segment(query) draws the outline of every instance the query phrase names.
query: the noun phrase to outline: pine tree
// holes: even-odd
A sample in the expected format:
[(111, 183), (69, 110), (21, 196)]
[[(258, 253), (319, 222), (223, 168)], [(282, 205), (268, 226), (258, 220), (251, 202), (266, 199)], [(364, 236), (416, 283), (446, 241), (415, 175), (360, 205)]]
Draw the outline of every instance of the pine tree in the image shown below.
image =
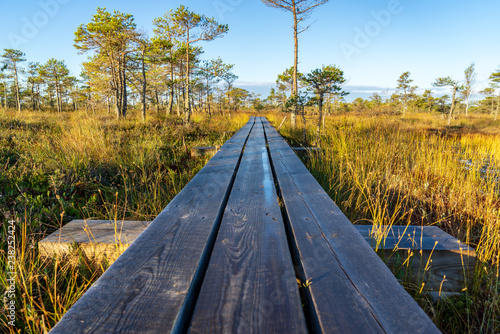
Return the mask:
[(436, 79), (436, 80), (433, 84), (434, 87), (450, 87), (452, 91), (452, 103), (451, 108), (449, 113), (448, 124), (449, 125), (451, 125), (451, 121), (455, 105), (457, 92), (458, 92), (463, 89), (463, 87), (459, 85), (459, 82), (455, 80), (448, 76), (449, 77), (443, 77)]
[(80, 25), (75, 35), (75, 46), (81, 54), (91, 52), (94, 56), (90, 60), (98, 62), (104, 71), (108, 72), (111, 80), (111, 88), (114, 93), (117, 118), (126, 117), (127, 113), (127, 70), (130, 65), (128, 57), (130, 53), (135, 52), (136, 48), (135, 41), (139, 34), (136, 30), (136, 26), (132, 14), (125, 14), (115, 10), (112, 14), (107, 12), (105, 8), (98, 8), (90, 23)]
[[(267, 6), (289, 12), (293, 15), (294, 52), (294, 63), (292, 81), (293, 82), (292, 95), (298, 95), (299, 90), (298, 85), (299, 78), (298, 73), (298, 38), (301, 33), (307, 30), (310, 26), (302, 27), (300, 26), (301, 22), (309, 18), (312, 12), (315, 8), (328, 2), (328, 0), (262, 0)], [(293, 128), (296, 124), (296, 117), (297, 107), (295, 104), (292, 109), (291, 122)], [(293, 97), (294, 100), (298, 101), (297, 97)]]
[(6, 69), (11, 72), (11, 75), (14, 80), (14, 82), (16, 93), (16, 106), (18, 111), (21, 112), (20, 88), (19, 81), (19, 74), (20, 72), (19, 63), (26, 61), (25, 55), (22, 51), (11, 49), (4, 49), (4, 52), (1, 57), (4, 58), (3, 63)]

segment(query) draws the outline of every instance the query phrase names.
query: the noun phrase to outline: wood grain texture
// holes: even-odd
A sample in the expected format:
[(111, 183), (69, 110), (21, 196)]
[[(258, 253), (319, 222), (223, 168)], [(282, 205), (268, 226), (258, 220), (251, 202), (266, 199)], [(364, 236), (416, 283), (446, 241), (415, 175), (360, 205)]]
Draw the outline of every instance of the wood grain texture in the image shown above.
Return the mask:
[(424, 290), (430, 291), (461, 292), (468, 283), (472, 281), (474, 271), (476, 255), (474, 249), (462, 243), (436, 226), (401, 226), (383, 227), (386, 237), (385, 242), (378, 245), (371, 233), (372, 225), (355, 225), (356, 229), (371, 246), (378, 249), (378, 253), (389, 267), (398, 270), (407, 259), (410, 267), (411, 278), (419, 287), (422, 282), (425, 282)]
[(190, 329), (190, 333), (305, 333), (307, 330), (295, 275), (269, 161), (262, 124), (256, 122), (248, 141), (234, 185), (224, 215), (210, 262), (196, 306)]
[(73, 220), (42, 240), (40, 244), (52, 243), (50, 244), (63, 243), (106, 243), (110, 244), (117, 243), (131, 244), (147, 227), (152, 222), (142, 221), (122, 221), (100, 220)]
[(93, 261), (113, 263), (146, 228), (150, 222), (130, 221), (92, 220), (73, 220), (38, 243), (38, 249), (41, 256), (52, 258), (64, 258), (76, 264), (82, 254)]
[(305, 278), (311, 279), (312, 283), (309, 288), (311, 306), (317, 318), (318, 330), (325, 332), (356, 333), (439, 333), (438, 329), (418, 305), (401, 286), (389, 270), (308, 171), (285, 141), (266, 120), (264, 124), (278, 185), (283, 198), (291, 235), (294, 242), (301, 269)]
[(207, 147), (195, 147), (191, 149), (191, 157), (195, 157), (212, 156), (216, 154), (218, 150), (219, 149), (215, 146), (211, 146)]
[(114, 262), (128, 247), (147, 227), (152, 222), (138, 221), (121, 221), (99, 220), (73, 220), (38, 243), (39, 252), (41, 256), (46, 257), (66, 258), (74, 262), (78, 261), (82, 252), (86, 257), (95, 261), (105, 261), (110, 264)]
[(181, 332), (185, 326), (186, 314), (190, 314), (201, 278), (206, 266), (207, 256), (214, 241), (219, 222), (228, 197), (228, 190), (234, 178), (243, 147), (254, 122), (253, 117), (241, 130), (225, 143), (223, 147), (158, 216), (153, 222), (67, 313), (51, 332), (56, 333), (147, 333)]
[(400, 271), (403, 262), (409, 258), (410, 279), (418, 286), (425, 282), (423, 290), (428, 291), (462, 292), (472, 281), (474, 273), (475, 262), (475, 258), (462, 256), (460, 254), (441, 250), (432, 252), (430, 251), (421, 251), (412, 252), (412, 256), (409, 257), (407, 250), (399, 250), (395, 252), (385, 249), (382, 253), (382, 257), (389, 267)]
[[(381, 227), (387, 236), (385, 244), (383, 245), (384, 249), (393, 249), (396, 245), (400, 248), (407, 249), (440, 250), (453, 252), (469, 256), (475, 256), (474, 249), (460, 242), (454, 237), (435, 226), (396, 226), (386, 227)], [(372, 233), (373, 225), (355, 225), (356, 230), (367, 240), (370, 240), (370, 244), (374, 239)]]

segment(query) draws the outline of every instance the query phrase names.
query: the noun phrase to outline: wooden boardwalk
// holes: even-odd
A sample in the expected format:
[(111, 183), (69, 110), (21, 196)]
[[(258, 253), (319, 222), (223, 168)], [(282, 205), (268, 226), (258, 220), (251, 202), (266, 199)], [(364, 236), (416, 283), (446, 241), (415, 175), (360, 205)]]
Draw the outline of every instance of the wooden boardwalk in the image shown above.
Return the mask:
[(288, 145), (265, 118), (252, 118), (239, 132), (224, 144), (220, 150), (68, 312), (54, 328), (51, 333), (305, 333), (438, 333), (438, 329), (402, 287), (384, 264), (310, 174)]

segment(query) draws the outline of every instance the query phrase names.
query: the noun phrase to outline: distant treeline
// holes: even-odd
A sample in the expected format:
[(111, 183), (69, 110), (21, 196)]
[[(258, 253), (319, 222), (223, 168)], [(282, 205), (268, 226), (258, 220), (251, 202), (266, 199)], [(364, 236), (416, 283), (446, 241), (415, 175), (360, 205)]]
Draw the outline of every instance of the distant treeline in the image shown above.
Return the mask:
[(144, 118), (148, 109), (160, 110), (168, 114), (177, 113), (188, 121), (193, 110), (222, 113), (238, 109), (251, 99), (252, 94), (246, 90), (234, 87), (234, 82), (238, 77), (232, 72), (233, 65), (224, 63), (221, 58), (201, 61), (202, 48), (193, 44), (202, 41), (210, 41), (227, 33), (229, 27), (218, 23), (213, 19), (190, 11), (183, 5), (154, 20), (154, 37), (148, 37), (146, 33), (137, 29), (133, 16), (116, 11), (110, 13), (104, 8), (99, 8), (88, 24), (81, 24), (75, 34), (75, 48), (82, 54), (88, 54), (88, 59), (82, 64), (83, 70), (78, 78), (72, 75), (63, 60), (51, 59), (46, 63), (28, 62), (24, 53), (20, 50), (4, 49), (0, 77), (0, 101), (3, 108), (42, 110), (69, 110), (107, 108), (118, 117), (126, 117), (129, 106), (140, 106)]
[[(346, 102), (345, 98), (349, 93), (342, 90), (330, 91), (324, 95), (323, 103), (326, 113), (345, 112), (352, 112), (386, 114), (402, 114), (418, 112), (439, 113), (446, 114), (450, 117), (457, 114), (481, 113), (493, 115), (497, 120), (500, 109), (500, 70), (493, 72), (489, 78), (489, 87), (480, 91), (475, 90), (476, 78), (475, 65), (471, 64), (464, 72), (464, 81), (455, 80), (450, 77), (437, 78), (432, 85), (436, 87), (450, 87), (450, 93), (442, 96), (433, 95), (433, 90), (426, 90), (420, 94), (416, 92), (419, 86), (413, 86), (410, 72), (403, 73), (396, 82), (396, 90), (375, 92), (367, 100), (359, 97), (350, 102)], [(278, 107), (286, 110), (288, 107), (287, 102), (291, 93), (291, 79), (293, 67), (279, 75), (276, 82), (277, 88), (271, 90), (269, 96), (263, 101), (265, 106)], [(318, 105), (317, 93), (304, 97), (304, 107)], [(305, 75), (298, 73), (299, 81), (303, 84), (300, 88), (304, 91), (315, 92), (304, 78), (311, 75)], [(478, 93), (483, 99), (471, 98)]]
[[(220, 57), (210, 60), (202, 60), (203, 49), (196, 43), (221, 37), (229, 31), (228, 26), (217, 23), (214, 19), (190, 11), (182, 5), (153, 20), (153, 37), (148, 36), (137, 28), (132, 15), (116, 11), (112, 13), (100, 7), (89, 23), (80, 25), (75, 34), (75, 47), (79, 53), (89, 55), (82, 65), (83, 71), (78, 77), (72, 75), (63, 60), (51, 58), (44, 64), (28, 62), (26, 56), (21, 50), (5, 49), (1, 55), (0, 80), (0, 104), (3, 109), (30, 109), (34, 111), (52, 110), (63, 111), (85, 109), (91, 112), (103, 108), (120, 118), (125, 117), (130, 106), (139, 109), (144, 120), (148, 110), (181, 116), (188, 123), (193, 111), (224, 114), (234, 112), (242, 108), (266, 109), (277, 108), (294, 113), (318, 105), (320, 120), (323, 112), (329, 113), (343, 111), (389, 113), (426, 112), (436, 112), (448, 114), (450, 121), (454, 114), (471, 112), (490, 113), (497, 119), (500, 107), (500, 69), (490, 75), (490, 87), (479, 92), (475, 91), (476, 72), (474, 63), (465, 70), (464, 79), (459, 81), (449, 77), (436, 78), (433, 87), (450, 87), (450, 95), (434, 96), (430, 89), (418, 94), (408, 71), (403, 73), (397, 81), (396, 91), (389, 95), (388, 91), (373, 94), (368, 100), (358, 98), (349, 103), (344, 100), (348, 93), (341, 88), (345, 82), (343, 70), (331, 64), (305, 74), (299, 73), (295, 66), (285, 70), (276, 80), (276, 85), (265, 98), (233, 85), (238, 77), (233, 72), (234, 65), (224, 63)], [(477, 92), (485, 97), (480, 100), (470, 98)]]

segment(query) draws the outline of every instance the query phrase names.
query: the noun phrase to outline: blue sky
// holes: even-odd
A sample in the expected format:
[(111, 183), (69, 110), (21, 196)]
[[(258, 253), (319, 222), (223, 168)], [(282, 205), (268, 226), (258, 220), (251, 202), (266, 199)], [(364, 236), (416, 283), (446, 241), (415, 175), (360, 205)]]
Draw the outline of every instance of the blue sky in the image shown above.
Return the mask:
[[(309, 30), (300, 35), (299, 68), (301, 72), (307, 72), (323, 65), (335, 64), (342, 68), (349, 81), (347, 87), (352, 97), (366, 97), (376, 92), (384, 96), (383, 91), (395, 88), (397, 79), (404, 71), (410, 71), (415, 85), (428, 90), (435, 78), (450, 75), (462, 81), (465, 68), (475, 61), (478, 74), (477, 90), (483, 89), (491, 72), (500, 67), (500, 19), (500, 2), (496, 0), (467, 1), (463, 0), (331, 0), (317, 9), (307, 23), (312, 23)], [(153, 19), (183, 4), (193, 11), (204, 14), (229, 25), (229, 33), (224, 37), (211, 42), (202, 42), (205, 60), (221, 56), (225, 62), (235, 64), (235, 72), (239, 77), (239, 86), (266, 95), (279, 73), (293, 64), (292, 19), (290, 13), (267, 7), (259, 0), (188, 0), (184, 1), (132, 0), (113, 1), (95, 0), (22, 0), (12, 1), (0, 0), (0, 48), (16, 48), (25, 52), (28, 60), (43, 62), (52, 57), (65, 60), (74, 75), (78, 75), (85, 56), (78, 55), (73, 45), (74, 33), (79, 25), (90, 21), (98, 6), (133, 14), (137, 25), (150, 33)]]

